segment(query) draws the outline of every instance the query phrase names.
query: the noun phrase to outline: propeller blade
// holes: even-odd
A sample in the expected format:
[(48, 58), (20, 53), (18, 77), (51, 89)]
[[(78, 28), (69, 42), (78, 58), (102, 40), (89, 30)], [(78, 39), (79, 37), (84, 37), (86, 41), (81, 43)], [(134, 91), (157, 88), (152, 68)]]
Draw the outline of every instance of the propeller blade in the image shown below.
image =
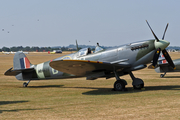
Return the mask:
[(154, 69), (157, 64), (158, 59), (160, 54), (161, 49), (159, 48), (158, 48), (154, 55), (153, 60), (152, 66)]
[(165, 34), (169, 24), (168, 22), (167, 24), (163, 35), (162, 40), (164, 40)]
[(76, 43), (77, 51), (79, 51), (77, 40), (76, 39)]
[(152, 64), (148, 66), (148, 69), (155, 69), (155, 68)]
[(168, 61), (169, 65), (175, 69), (176, 69), (174, 64), (171, 58), (165, 48), (162, 52), (166, 60)]
[(153, 31), (149, 24), (147, 20), (146, 21), (150, 29), (154, 36), (157, 41), (158, 43), (159, 41), (159, 40)]

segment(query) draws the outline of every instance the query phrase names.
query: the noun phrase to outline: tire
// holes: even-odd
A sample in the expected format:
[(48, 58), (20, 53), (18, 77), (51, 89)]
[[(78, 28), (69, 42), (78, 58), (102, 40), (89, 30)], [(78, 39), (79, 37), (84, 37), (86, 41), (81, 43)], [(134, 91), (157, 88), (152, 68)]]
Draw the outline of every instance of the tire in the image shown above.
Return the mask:
[(165, 76), (162, 74), (159, 76), (162, 78)]
[(117, 91), (121, 91), (125, 89), (125, 85), (123, 81), (119, 80), (115, 82), (114, 85), (114, 90)]
[(133, 85), (134, 89), (139, 89), (144, 88), (144, 84), (141, 84), (137, 85)]
[(25, 81), (23, 84), (23, 87), (27, 87), (27, 83)]

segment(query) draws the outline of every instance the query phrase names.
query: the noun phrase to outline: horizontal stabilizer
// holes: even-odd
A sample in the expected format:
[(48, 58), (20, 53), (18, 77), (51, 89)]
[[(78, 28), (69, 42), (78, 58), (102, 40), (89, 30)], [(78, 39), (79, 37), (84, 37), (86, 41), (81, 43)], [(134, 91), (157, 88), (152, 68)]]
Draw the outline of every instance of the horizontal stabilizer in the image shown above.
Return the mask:
[(4, 73), (4, 75), (11, 76), (15, 76), (19, 74), (19, 73), (26, 72), (30, 72), (34, 70), (34, 68), (30, 68), (22, 69), (14, 69), (12, 70), (13, 67), (9, 69)]

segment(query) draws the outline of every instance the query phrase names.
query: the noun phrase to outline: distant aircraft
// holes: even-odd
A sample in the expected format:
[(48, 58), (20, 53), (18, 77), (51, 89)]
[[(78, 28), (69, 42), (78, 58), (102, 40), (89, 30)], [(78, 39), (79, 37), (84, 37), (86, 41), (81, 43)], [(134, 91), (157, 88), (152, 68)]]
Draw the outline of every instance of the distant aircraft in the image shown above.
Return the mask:
[[(92, 53), (90, 48), (85, 48), (81, 49), (75, 53), (67, 55), (39, 64), (35, 65), (31, 64), (26, 56), (21, 52), (17, 52), (14, 57), (13, 64), (14, 62), (13, 68), (11, 68), (4, 73), (6, 75), (16, 76), (16, 79), (29, 82), (22, 84), (26, 88), (31, 80), (52, 79), (68, 78), (75, 77), (86, 77), (87, 80), (94, 80), (98, 78), (104, 78), (108, 79), (114, 77), (116, 78), (116, 82), (114, 84), (114, 90), (118, 91), (125, 90), (125, 86), (127, 85), (127, 82), (119, 77), (125, 75), (129, 74), (132, 79), (132, 84), (135, 89), (140, 89), (144, 87), (144, 83), (142, 79), (135, 77), (132, 72), (138, 70), (148, 67), (145, 65), (149, 63), (153, 60), (153, 66), (156, 66), (158, 58), (158, 54), (161, 50), (164, 51), (163, 54), (166, 52), (166, 48), (170, 43), (164, 39), (165, 33), (167, 29), (168, 24), (167, 24), (162, 40), (158, 39), (153, 31), (147, 21), (146, 21), (151, 31), (155, 38), (155, 39), (148, 40), (122, 45), (118, 47), (108, 49), (104, 49), (98, 45), (96, 47), (94, 52)], [(169, 57), (168, 61), (173, 68), (174, 66), (169, 55), (167, 53), (168, 59)], [(78, 45), (77, 48), (78, 50)]]
[(62, 53), (62, 50), (53, 50), (53, 52), (48, 51), (48, 54), (53, 54), (58, 53)]
[(10, 53), (11, 52), (6, 52), (2, 51), (3, 54), (5, 54), (9, 55)]
[[(2, 51), (3, 54), (7, 54), (7, 55), (11, 54), (15, 54), (17, 52), (10, 51), (12, 52), (6, 52)], [(19, 51), (22, 52), (25, 54), (29, 54), (29, 52), (27, 52)]]
[[(168, 72), (180, 72), (180, 59), (176, 59), (172, 61), (175, 66), (176, 69), (173, 68), (167, 61), (164, 55), (160, 54), (158, 61), (158, 62), (155, 68), (153, 68), (158, 73), (163, 73), (165, 74), (160, 74), (160, 77), (163, 78), (166, 74)], [(152, 64), (149, 66), (147, 67), (151, 69), (152, 69)]]

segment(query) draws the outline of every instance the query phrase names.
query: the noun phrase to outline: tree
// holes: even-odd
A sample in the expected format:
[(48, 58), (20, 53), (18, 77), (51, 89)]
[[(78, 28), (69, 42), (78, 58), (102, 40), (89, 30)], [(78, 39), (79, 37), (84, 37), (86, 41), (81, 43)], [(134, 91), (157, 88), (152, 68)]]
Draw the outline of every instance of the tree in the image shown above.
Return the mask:
[(12, 47), (11, 46), (10, 51), (14, 51), (14, 52), (18, 51), (17, 47)]
[(3, 46), (2, 51), (10, 52), (10, 49), (6, 47), (4, 47)]
[(25, 51), (30, 51), (32, 49), (28, 46), (27, 46), (22, 50)]

